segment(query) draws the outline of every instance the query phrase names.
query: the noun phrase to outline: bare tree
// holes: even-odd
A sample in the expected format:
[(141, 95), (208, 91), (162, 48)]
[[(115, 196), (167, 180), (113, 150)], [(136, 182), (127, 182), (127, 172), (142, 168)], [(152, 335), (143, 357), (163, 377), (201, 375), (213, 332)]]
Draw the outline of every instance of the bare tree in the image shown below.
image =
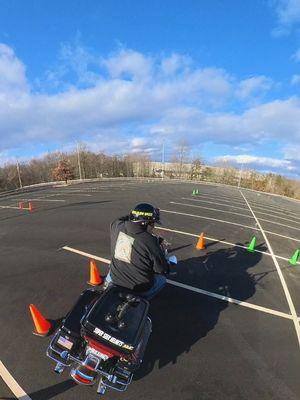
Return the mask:
[(191, 170), (191, 179), (201, 179), (202, 165), (202, 164), (199, 158), (193, 160)]
[(189, 162), (190, 148), (190, 147), (186, 140), (185, 141), (184, 139), (179, 141), (175, 147), (175, 149), (172, 158), (171, 156), (171, 161), (174, 165), (174, 169), (179, 177), (180, 178), (182, 178), (183, 172), (186, 176), (188, 172), (188, 168), (186, 168), (186, 164)]

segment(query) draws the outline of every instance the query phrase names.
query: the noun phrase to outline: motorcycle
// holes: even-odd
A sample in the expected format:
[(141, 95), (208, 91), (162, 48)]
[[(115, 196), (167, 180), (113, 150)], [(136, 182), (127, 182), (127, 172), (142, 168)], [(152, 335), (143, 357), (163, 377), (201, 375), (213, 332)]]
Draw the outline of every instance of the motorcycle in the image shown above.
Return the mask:
[[(46, 355), (56, 362), (54, 371), (60, 375), (66, 368), (70, 368), (70, 376), (77, 383), (83, 385), (93, 385), (98, 381), (97, 393), (103, 395), (108, 387), (120, 391), (125, 391), (132, 380), (134, 372), (138, 369), (142, 362), (144, 353), (152, 330), (152, 323), (148, 314), (149, 302), (131, 291), (111, 284), (106, 290), (87, 289), (83, 292), (71, 310), (63, 320), (61, 324), (50, 343)], [(177, 264), (176, 256), (167, 257), (170, 264)]]

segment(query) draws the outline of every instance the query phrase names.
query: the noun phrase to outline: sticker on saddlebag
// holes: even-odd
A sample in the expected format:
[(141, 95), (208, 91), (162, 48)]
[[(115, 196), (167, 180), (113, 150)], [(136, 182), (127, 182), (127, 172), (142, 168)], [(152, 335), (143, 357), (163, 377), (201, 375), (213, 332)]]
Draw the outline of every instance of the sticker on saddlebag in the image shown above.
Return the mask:
[(127, 263), (131, 263), (131, 257), (132, 247), (135, 239), (122, 232), (120, 232), (118, 236), (116, 244), (114, 257), (117, 259)]

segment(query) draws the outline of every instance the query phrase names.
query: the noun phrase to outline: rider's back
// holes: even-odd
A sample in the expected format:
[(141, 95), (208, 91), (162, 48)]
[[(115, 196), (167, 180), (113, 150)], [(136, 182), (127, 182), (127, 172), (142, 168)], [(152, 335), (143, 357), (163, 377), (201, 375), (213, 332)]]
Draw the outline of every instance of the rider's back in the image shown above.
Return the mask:
[(154, 273), (162, 273), (166, 271), (168, 267), (164, 254), (160, 246), (157, 238), (148, 232), (141, 224), (130, 221), (128, 218), (121, 218), (114, 221), (111, 225), (111, 248), (112, 258), (110, 270), (111, 277), (114, 284), (139, 292), (147, 290), (153, 285), (153, 279)]

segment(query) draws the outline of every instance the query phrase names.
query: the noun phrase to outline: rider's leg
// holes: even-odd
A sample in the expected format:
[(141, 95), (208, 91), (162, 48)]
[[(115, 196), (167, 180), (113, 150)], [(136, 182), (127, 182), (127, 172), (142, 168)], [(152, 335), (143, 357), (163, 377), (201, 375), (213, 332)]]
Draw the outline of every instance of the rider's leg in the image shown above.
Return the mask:
[(102, 286), (102, 289), (105, 290), (106, 290), (112, 281), (110, 274), (110, 273), (109, 271)]
[(158, 294), (163, 288), (166, 284), (166, 277), (163, 275), (159, 274), (155, 274), (154, 277), (154, 283), (152, 287), (148, 290), (144, 292), (139, 293), (138, 295), (148, 300), (150, 300)]
[(111, 280), (110, 272), (108, 272), (108, 273), (105, 280), (107, 283), (111, 283), (112, 279)]

